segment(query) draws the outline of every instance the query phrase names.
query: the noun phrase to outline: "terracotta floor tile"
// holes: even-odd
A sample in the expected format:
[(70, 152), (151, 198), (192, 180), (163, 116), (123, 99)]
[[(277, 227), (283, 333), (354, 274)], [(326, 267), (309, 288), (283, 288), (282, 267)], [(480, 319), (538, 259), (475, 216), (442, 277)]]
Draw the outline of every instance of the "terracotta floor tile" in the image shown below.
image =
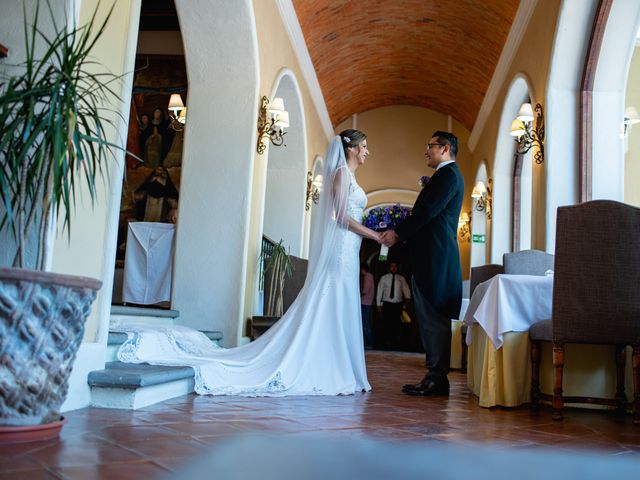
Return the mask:
[(246, 434), (302, 437), (319, 435), (354, 440), (370, 438), (392, 442), (437, 443), (491, 446), (498, 450), (574, 451), (587, 452), (640, 461), (640, 428), (632, 425), (630, 416), (618, 424), (609, 413), (568, 408), (563, 422), (553, 422), (548, 405), (534, 414), (526, 407), (482, 409), (466, 386), (466, 376), (460, 372), (450, 373), (451, 393), (449, 397), (429, 398), (406, 396), (400, 390), (403, 383), (419, 381), (425, 373), (423, 355), (386, 352), (367, 352), (367, 365), (373, 392), (349, 396), (264, 398), (220, 397), (188, 395), (135, 411), (89, 408), (66, 413), (67, 421), (59, 439), (46, 442), (3, 446), (0, 455), (0, 478), (35, 480), (40, 478), (103, 479), (153, 478), (190, 462), (204, 450), (213, 449), (238, 435)]
[(36, 470), (28, 470), (16, 472), (4, 472), (0, 471), (0, 480), (61, 480), (64, 478), (49, 470), (43, 469), (38, 469)]
[(59, 473), (66, 479), (71, 480), (117, 479), (118, 480), (139, 480), (154, 479), (169, 472), (169, 469), (153, 462), (143, 462), (141, 463), (117, 464), (107, 464), (91, 466), (69, 467), (59, 468), (55, 471)]
[(105, 464), (112, 463), (134, 462), (142, 460), (140, 456), (113, 443), (103, 440), (99, 440), (71, 441), (62, 440), (56, 444), (40, 450), (30, 453), (29, 457), (45, 466), (71, 466)]

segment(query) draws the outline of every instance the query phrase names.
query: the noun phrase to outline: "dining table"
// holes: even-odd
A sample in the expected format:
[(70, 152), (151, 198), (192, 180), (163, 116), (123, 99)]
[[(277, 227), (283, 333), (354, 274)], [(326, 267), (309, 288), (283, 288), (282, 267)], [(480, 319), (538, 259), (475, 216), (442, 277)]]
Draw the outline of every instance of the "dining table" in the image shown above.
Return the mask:
[(174, 253), (174, 246), (175, 224), (152, 222), (131, 222), (128, 226), (124, 271), (122, 302), (147, 305), (171, 301), (171, 290)]
[[(478, 397), (480, 406), (487, 407), (501, 406), (514, 407), (530, 402), (531, 370), (529, 327), (536, 322), (552, 318), (553, 275), (542, 276), (528, 275), (500, 274), (476, 286), (462, 321), (468, 326), (466, 341), (468, 346), (467, 383), (471, 391)], [(564, 394), (568, 396), (598, 396), (606, 398), (615, 398), (615, 376), (614, 351), (612, 346), (567, 344), (565, 357)], [(543, 342), (541, 358), (541, 392), (551, 394), (553, 390), (553, 372), (551, 342)], [(627, 368), (626, 376), (627, 392), (632, 392), (631, 368)]]

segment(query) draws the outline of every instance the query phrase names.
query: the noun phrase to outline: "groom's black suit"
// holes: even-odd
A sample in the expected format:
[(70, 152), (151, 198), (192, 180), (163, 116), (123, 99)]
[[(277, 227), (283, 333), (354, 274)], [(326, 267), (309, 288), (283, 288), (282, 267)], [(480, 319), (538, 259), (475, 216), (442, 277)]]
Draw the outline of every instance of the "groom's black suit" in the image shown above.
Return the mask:
[(427, 353), (429, 371), (428, 376), (433, 379), (446, 381), (450, 359), (451, 328), (450, 319), (459, 317), (462, 295), (462, 274), (457, 239), (457, 228), (464, 192), (463, 177), (454, 161), (438, 169), (434, 174), (418, 196), (409, 218), (395, 229), (399, 239), (408, 243), (413, 275), (414, 301), (424, 347)]

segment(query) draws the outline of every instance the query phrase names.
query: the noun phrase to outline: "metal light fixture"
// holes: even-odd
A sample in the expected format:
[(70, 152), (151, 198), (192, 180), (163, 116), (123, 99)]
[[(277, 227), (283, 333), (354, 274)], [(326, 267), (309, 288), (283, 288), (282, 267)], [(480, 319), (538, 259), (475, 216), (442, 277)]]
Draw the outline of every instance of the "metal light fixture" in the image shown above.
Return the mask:
[(640, 123), (640, 115), (635, 107), (630, 106), (625, 108), (623, 124), (624, 124), (624, 130), (623, 135), (626, 137), (629, 131), (634, 124)]
[(262, 155), (266, 149), (265, 137), (268, 137), (271, 142), (274, 146), (285, 146), (283, 137), (287, 133), (283, 130), (289, 127), (289, 114), (284, 108), (284, 103), (281, 97), (274, 98), (270, 108), (268, 108), (270, 101), (266, 96), (263, 96), (260, 107), (257, 126), (258, 130), (257, 149), (258, 154)]
[(471, 220), (468, 212), (462, 212), (459, 218), (458, 227), (458, 236), (461, 241), (465, 241), (469, 242), (471, 237), (471, 231), (470, 224)]
[(181, 95), (176, 93), (171, 95), (169, 102), (168, 109), (170, 113), (171, 124), (171, 128), (176, 131), (182, 131), (186, 123), (186, 111), (187, 109), (184, 105), (182, 100)]
[(307, 176), (306, 199), (305, 209), (306, 211), (310, 210), (311, 206), (311, 202), (317, 204), (319, 200), (320, 192), (322, 187), (323, 177), (321, 174), (316, 175), (315, 179), (314, 179), (311, 171), (308, 171)]
[(537, 164), (542, 164), (544, 161), (544, 143), (545, 131), (543, 109), (541, 104), (537, 103), (535, 107), (536, 118), (535, 125), (532, 125), (534, 118), (534, 112), (530, 103), (523, 103), (516, 118), (512, 122), (510, 131), (510, 135), (515, 137), (517, 144), (517, 154), (526, 154), (535, 144), (538, 149), (534, 154), (534, 158)]
[(474, 187), (471, 194), (473, 205), (473, 209), (479, 212), (486, 211), (487, 218), (491, 218), (492, 197), (491, 186), (492, 181), (490, 178), (488, 181), (488, 185), (485, 185), (483, 181), (478, 181)]

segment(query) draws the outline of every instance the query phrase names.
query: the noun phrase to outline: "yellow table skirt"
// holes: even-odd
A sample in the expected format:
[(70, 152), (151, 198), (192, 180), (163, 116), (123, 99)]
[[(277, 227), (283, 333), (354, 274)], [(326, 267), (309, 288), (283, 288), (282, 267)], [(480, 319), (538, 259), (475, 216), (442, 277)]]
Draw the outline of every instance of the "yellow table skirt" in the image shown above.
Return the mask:
[[(531, 370), (529, 332), (505, 332), (503, 346), (497, 351), (482, 328), (477, 325), (473, 325), (473, 339), (468, 351), (467, 385), (478, 398), (481, 407), (504, 406), (509, 408), (530, 402)], [(585, 396), (607, 398), (615, 398), (615, 376), (614, 347), (610, 346), (568, 344), (565, 348), (565, 365), (563, 379), (563, 394), (567, 396)], [(550, 395), (553, 391), (552, 347), (550, 342), (543, 342), (541, 354), (541, 391)], [(628, 400), (632, 401), (633, 391), (631, 360), (631, 348), (627, 348), (626, 357), (625, 387)]]

